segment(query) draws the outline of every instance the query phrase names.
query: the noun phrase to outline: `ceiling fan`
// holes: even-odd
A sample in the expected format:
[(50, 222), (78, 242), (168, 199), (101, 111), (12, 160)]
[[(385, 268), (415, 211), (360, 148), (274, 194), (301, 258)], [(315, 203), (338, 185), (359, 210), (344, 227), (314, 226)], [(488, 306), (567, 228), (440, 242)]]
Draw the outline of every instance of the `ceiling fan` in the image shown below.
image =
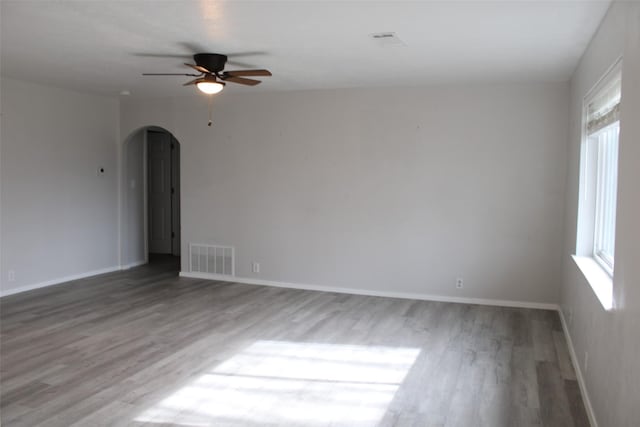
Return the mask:
[(245, 77), (262, 76), (272, 76), (271, 72), (265, 69), (256, 69), (242, 70), (224, 71), (225, 66), (228, 58), (226, 55), (214, 53), (199, 53), (192, 56), (195, 64), (185, 63), (185, 65), (198, 72), (198, 74), (190, 73), (143, 73), (143, 76), (159, 76), (176, 75), (198, 77), (184, 84), (184, 86), (195, 85), (202, 92), (208, 94), (214, 94), (222, 91), (227, 81), (230, 82), (250, 86), (254, 86), (262, 82), (259, 80), (251, 79)]

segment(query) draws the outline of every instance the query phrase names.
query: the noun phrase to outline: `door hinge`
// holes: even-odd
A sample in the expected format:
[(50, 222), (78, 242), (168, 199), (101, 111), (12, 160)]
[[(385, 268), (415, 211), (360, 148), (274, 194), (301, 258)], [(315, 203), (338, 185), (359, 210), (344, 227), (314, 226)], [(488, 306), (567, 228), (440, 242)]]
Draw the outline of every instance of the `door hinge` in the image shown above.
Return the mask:
[(175, 238), (175, 232), (172, 231), (171, 233), (171, 237), (174, 238)]
[(172, 151), (175, 147), (174, 146), (174, 143), (171, 143), (170, 147)]
[(175, 189), (173, 186), (171, 189), (171, 194), (175, 194)]

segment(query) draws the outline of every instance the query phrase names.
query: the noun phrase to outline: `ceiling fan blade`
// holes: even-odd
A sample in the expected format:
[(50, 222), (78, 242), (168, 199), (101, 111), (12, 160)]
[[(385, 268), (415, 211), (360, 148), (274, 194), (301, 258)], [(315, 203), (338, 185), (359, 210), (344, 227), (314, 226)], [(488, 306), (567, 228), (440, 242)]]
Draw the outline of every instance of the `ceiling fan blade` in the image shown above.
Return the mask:
[(211, 71), (207, 70), (206, 68), (199, 65), (190, 64), (188, 63), (184, 63), (184, 65), (188, 66), (202, 73), (207, 74), (211, 74)]
[(195, 85), (196, 84), (205, 81), (205, 79), (201, 77), (202, 78), (198, 78), (183, 84), (183, 86)]
[(137, 57), (158, 58), (169, 58), (184, 59), (188, 59), (192, 57), (192, 55), (186, 54), (173, 54), (151, 53), (133, 53), (133, 55)]
[(197, 74), (179, 73), (144, 73), (141, 75), (146, 76), (190, 76), (197, 77), (201, 75), (202, 74)]
[(191, 56), (199, 52), (206, 52), (209, 51), (203, 47), (205, 46), (202, 46), (196, 43), (186, 42), (179, 42), (177, 44), (186, 50), (190, 52), (191, 52)]
[(237, 52), (227, 53), (226, 55), (229, 57), (237, 57), (250, 56), (265, 55), (268, 53), (265, 51), (247, 51), (243, 52)]
[(265, 69), (255, 69), (253, 70), (238, 70), (225, 72), (227, 75), (235, 77), (244, 76), (272, 76), (271, 72)]
[[(211, 46), (204, 46), (198, 43), (185, 41), (176, 43), (185, 50), (192, 54), (208, 52), (217, 52), (222, 49), (214, 48), (212, 50)], [(265, 51), (243, 51), (239, 52), (233, 52), (225, 55), (231, 57), (253, 56), (258, 55), (265, 55), (268, 53)]]
[(235, 83), (241, 84), (243, 85), (254, 86), (262, 82), (261, 81), (252, 79), (243, 78), (243, 77), (226, 76), (222, 79), (225, 81), (229, 81)]

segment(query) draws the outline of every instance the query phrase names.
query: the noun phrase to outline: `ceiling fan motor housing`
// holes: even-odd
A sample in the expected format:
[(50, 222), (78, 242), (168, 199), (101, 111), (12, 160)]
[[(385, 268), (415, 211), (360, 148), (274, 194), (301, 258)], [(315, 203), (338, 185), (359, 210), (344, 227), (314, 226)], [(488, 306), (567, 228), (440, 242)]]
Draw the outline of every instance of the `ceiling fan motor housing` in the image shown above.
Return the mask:
[(211, 53), (202, 53), (200, 54), (195, 54), (193, 57), (196, 64), (200, 66), (205, 68), (213, 73), (222, 72), (224, 68), (227, 61), (227, 57), (226, 55)]

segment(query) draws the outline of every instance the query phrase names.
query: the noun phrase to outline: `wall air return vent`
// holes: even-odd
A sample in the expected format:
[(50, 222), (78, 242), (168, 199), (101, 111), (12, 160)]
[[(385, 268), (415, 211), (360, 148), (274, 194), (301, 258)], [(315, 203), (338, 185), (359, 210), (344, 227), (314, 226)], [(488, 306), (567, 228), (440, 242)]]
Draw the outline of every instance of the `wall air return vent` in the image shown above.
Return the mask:
[(189, 253), (190, 271), (196, 273), (203, 273), (230, 276), (235, 276), (235, 249), (229, 246), (225, 246), (202, 244), (197, 244), (191, 243), (189, 247)]

